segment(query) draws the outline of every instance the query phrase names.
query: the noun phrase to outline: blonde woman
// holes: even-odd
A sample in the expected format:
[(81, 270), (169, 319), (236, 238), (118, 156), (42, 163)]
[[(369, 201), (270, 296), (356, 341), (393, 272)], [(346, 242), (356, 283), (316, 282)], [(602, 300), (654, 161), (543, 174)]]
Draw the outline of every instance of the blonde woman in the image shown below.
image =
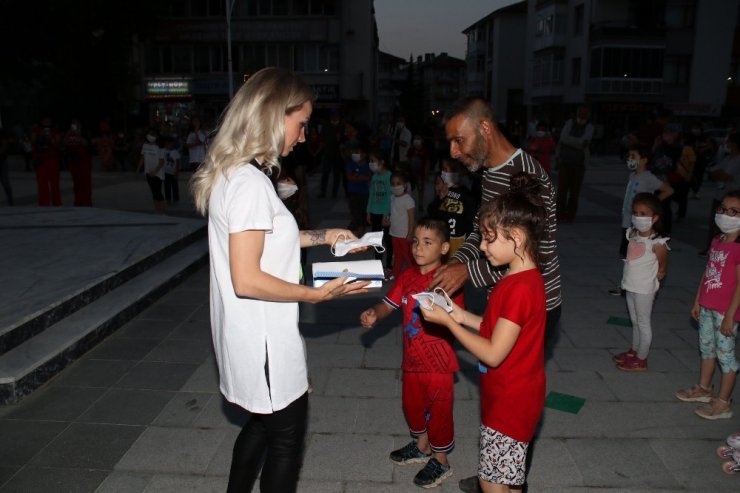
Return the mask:
[(340, 233), (355, 238), (348, 230), (338, 229), (299, 231), (294, 218), (279, 199), (272, 181), (280, 173), (279, 157), (288, 155), (297, 144), (305, 141), (305, 129), (312, 112), (313, 92), (297, 76), (287, 70), (267, 68), (256, 73), (241, 87), (228, 106), (204, 162), (193, 176), (191, 185), (196, 208), (209, 219), (211, 324), (221, 390), (226, 399), (252, 413), (234, 444), (228, 491), (250, 492), (261, 468), (260, 490), (264, 492), (295, 492), (305, 433), (307, 409), (307, 372), (305, 354), (298, 328), (298, 302), (318, 303), (351, 293), (365, 292), (366, 283), (344, 284), (341, 278), (316, 288), (299, 284), (300, 247), (332, 244)]

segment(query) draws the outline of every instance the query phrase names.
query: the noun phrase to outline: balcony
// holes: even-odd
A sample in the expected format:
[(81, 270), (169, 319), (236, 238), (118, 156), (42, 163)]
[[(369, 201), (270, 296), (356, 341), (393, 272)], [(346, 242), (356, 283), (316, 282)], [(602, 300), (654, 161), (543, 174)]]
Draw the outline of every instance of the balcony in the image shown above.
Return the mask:
[(586, 93), (593, 94), (652, 95), (659, 95), (663, 94), (663, 79), (645, 78), (624, 78), (614, 77), (612, 78), (604, 77), (602, 78), (590, 78), (587, 82)]

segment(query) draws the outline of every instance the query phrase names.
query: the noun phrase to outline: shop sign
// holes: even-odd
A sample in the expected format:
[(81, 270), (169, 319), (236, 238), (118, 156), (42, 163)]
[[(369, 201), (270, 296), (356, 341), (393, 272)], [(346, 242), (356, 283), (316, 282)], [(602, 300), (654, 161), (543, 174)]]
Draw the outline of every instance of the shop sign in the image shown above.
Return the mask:
[(189, 97), (192, 95), (191, 90), (191, 81), (187, 79), (170, 80), (162, 79), (157, 80), (150, 80), (146, 82), (146, 96), (148, 99), (169, 98), (178, 98)]

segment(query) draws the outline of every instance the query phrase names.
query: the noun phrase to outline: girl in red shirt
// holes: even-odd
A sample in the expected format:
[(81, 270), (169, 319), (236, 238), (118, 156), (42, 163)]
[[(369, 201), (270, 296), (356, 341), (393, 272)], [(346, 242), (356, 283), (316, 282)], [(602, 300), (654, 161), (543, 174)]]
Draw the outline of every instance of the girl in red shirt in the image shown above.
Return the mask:
[(508, 266), (506, 274), (492, 289), (483, 318), (454, 305), (451, 314), (436, 306), (431, 310), (421, 310), (425, 319), (448, 327), (454, 336), (479, 359), (481, 407), (480, 452), (478, 475), (481, 488), (484, 492), (510, 491), (510, 487), (524, 484), (526, 454), (544, 407), (545, 393), (544, 334), (546, 313), (544, 283), (538, 265), (539, 242), (545, 229), (546, 215), (539, 184), (525, 172), (512, 176), (510, 192), (494, 198), (480, 209), (479, 218), (482, 238), (481, 247), (490, 263), (495, 266)]

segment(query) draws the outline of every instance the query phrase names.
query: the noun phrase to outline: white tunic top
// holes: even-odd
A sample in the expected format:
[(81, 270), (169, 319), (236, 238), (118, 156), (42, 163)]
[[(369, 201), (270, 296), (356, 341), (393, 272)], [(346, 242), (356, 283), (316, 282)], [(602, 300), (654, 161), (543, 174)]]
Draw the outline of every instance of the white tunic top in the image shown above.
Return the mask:
[(629, 242), (623, 272), (622, 289), (635, 293), (648, 294), (657, 292), (660, 286), (657, 276), (659, 266), (657, 257), (653, 250), (653, 246), (657, 244), (664, 245), (669, 249), (667, 243), (670, 238), (641, 237), (636, 230), (629, 228), (625, 234)]
[[(212, 334), (220, 378), (220, 389), (226, 399), (252, 412), (265, 414), (285, 408), (307, 391), (307, 373), (304, 349), (298, 329), (298, 302), (273, 302), (236, 297), (231, 279), (229, 261), (229, 234), (252, 230), (265, 230), (265, 243), (260, 265), (263, 271), (291, 283), (298, 283), (300, 263), (299, 231), (294, 218), (279, 199), (272, 184), (265, 174), (253, 165), (242, 165), (230, 172), (228, 179), (221, 173), (217, 178), (209, 199), (210, 297)], [(266, 375), (269, 371), (269, 383)]]

